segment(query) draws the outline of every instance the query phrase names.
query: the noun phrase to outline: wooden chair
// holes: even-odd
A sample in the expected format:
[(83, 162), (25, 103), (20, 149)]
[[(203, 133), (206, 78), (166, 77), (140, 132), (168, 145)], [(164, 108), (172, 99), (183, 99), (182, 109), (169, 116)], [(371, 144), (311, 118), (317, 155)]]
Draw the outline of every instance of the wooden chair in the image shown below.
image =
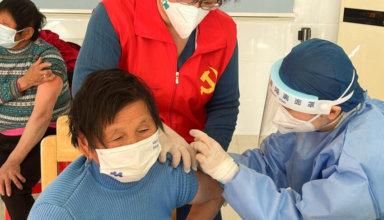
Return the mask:
[[(71, 138), (68, 134), (69, 132), (69, 128), (67, 123), (68, 117), (66, 116), (61, 116), (57, 121), (57, 135), (52, 135), (45, 138), (43, 140), (41, 143), (41, 180), (42, 190), (59, 175), (60, 170), (59, 165), (60, 162), (72, 162), (83, 154), (71, 144)], [(172, 220), (176, 220), (176, 208), (172, 214)]]
[(57, 121), (57, 135), (52, 135), (45, 138), (43, 140), (41, 143), (41, 176), (42, 190), (44, 190), (46, 186), (58, 176), (59, 172), (59, 162), (72, 162), (83, 154), (71, 144), (69, 133), (69, 128), (67, 123), (68, 117), (66, 116), (61, 116)]

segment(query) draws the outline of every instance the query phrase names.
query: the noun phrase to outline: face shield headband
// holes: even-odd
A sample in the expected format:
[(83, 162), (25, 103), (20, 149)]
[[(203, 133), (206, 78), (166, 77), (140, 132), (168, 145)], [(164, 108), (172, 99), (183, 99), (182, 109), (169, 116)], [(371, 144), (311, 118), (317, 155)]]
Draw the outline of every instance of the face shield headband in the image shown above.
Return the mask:
[(271, 75), (269, 83), (269, 89), (271, 93), (278, 101), (282, 105), (292, 110), (308, 114), (322, 114), (329, 115), (332, 106), (335, 106), (345, 102), (353, 96), (354, 90), (349, 95), (345, 96), (351, 87), (354, 81), (355, 75), (355, 69), (354, 71), (352, 81), (348, 87), (339, 99), (331, 101), (329, 100), (321, 100), (316, 96), (306, 94), (292, 89), (287, 86), (281, 79), (279, 75), (279, 72), (283, 59), (281, 59), (274, 64), (271, 70)]

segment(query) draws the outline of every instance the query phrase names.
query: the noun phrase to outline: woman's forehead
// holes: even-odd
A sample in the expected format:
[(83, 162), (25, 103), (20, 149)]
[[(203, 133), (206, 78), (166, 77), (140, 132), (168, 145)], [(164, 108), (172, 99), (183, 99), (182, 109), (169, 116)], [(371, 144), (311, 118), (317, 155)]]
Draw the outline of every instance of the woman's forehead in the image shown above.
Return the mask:
[(118, 112), (113, 121), (110, 125), (107, 125), (105, 130), (114, 130), (119, 127), (124, 127), (128, 126), (133, 128), (148, 123), (154, 123), (154, 122), (151, 115), (148, 110), (147, 107), (144, 102), (140, 100), (140, 101), (135, 102), (128, 105)]
[(2, 24), (9, 27), (14, 28), (16, 28), (16, 24), (14, 20), (10, 14), (6, 11), (1, 11), (0, 14), (0, 24)]

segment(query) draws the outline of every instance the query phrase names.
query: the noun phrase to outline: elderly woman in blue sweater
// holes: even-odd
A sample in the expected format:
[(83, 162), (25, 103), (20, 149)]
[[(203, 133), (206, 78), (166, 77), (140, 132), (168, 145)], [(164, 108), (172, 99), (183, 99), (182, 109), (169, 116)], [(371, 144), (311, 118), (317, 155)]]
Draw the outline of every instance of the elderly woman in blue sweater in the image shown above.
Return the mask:
[(223, 190), (217, 182), (199, 171), (195, 172), (185, 173), (181, 164), (176, 168), (171, 167), (171, 157), (164, 165), (157, 161), (162, 147), (159, 141), (159, 131), (163, 129), (156, 104), (147, 86), (137, 77), (119, 69), (108, 69), (94, 72), (88, 75), (73, 101), (69, 115), (69, 124), (72, 137), (72, 143), (80, 149), (84, 155), (79, 158), (64, 170), (42, 193), (33, 207), (29, 216), (31, 220), (102, 219), (146, 219), (171, 219), (172, 212), (175, 208), (188, 204), (194, 204), (189, 215), (189, 219), (213, 219), (218, 212), (223, 202), (221, 195)]

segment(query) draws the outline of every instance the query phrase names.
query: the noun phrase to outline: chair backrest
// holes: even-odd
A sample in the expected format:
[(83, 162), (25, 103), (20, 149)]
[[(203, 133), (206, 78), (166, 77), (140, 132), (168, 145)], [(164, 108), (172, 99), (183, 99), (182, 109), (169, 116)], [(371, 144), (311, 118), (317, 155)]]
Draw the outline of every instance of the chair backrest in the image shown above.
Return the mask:
[(72, 162), (83, 154), (71, 144), (71, 138), (69, 135), (69, 128), (67, 123), (68, 117), (66, 116), (61, 116), (57, 121), (57, 135), (52, 135), (45, 138), (43, 140), (41, 143), (41, 176), (42, 190), (44, 190), (46, 186), (58, 176), (59, 172), (59, 168), (58, 164), (61, 162)]

